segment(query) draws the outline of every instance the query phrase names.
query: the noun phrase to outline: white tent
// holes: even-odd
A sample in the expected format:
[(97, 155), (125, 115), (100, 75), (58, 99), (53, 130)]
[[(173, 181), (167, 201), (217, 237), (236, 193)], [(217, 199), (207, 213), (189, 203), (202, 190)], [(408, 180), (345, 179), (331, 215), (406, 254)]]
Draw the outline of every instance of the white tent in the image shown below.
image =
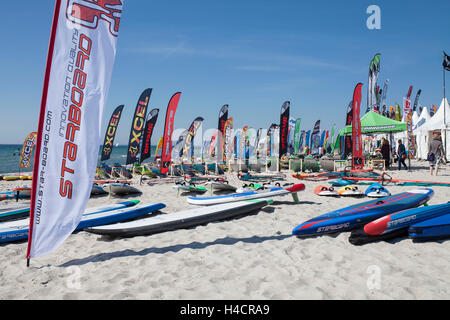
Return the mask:
[(423, 108), (421, 113), (417, 120), (415, 121), (412, 129), (414, 133), (431, 118), (428, 108)]
[(414, 111), (412, 117), (412, 121), (413, 125), (415, 125), (419, 119), (419, 116), (417, 111)]
[[(428, 152), (428, 145), (434, 131), (441, 131), (441, 135), (443, 144), (446, 151), (446, 158), (450, 160), (450, 107), (447, 99), (443, 99), (440, 106), (435, 114), (425, 123), (421, 127), (417, 129), (417, 136), (424, 136), (424, 141), (427, 147)], [(422, 153), (421, 157), (422, 159), (426, 158), (426, 153), (424, 156)]]
[(422, 159), (426, 159), (427, 154), (428, 150), (428, 134), (421, 134), (420, 130), (422, 126), (426, 124), (431, 117), (429, 113), (428, 108), (424, 107), (426, 108), (423, 108), (421, 113), (417, 121), (413, 127), (413, 133), (416, 137), (416, 141), (417, 145), (416, 148), (416, 152), (417, 158)]

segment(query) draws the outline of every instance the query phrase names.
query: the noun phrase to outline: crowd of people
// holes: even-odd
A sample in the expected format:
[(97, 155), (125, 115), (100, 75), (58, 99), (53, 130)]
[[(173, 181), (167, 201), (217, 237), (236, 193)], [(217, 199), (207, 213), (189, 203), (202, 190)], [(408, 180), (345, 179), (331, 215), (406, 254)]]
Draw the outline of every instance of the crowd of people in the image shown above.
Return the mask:
[[(391, 170), (392, 160), (397, 163), (399, 171), (404, 167), (404, 171), (409, 169), (406, 163), (406, 159), (408, 158), (408, 152), (402, 140), (403, 139), (398, 139), (396, 148), (393, 153), (388, 139), (382, 137), (380, 152), (385, 163), (386, 170)], [(429, 162), (430, 170), (430, 175), (437, 175), (439, 166), (443, 159), (446, 163), (445, 156), (441, 135), (438, 133), (434, 133), (431, 140), (429, 144), (427, 161)]]

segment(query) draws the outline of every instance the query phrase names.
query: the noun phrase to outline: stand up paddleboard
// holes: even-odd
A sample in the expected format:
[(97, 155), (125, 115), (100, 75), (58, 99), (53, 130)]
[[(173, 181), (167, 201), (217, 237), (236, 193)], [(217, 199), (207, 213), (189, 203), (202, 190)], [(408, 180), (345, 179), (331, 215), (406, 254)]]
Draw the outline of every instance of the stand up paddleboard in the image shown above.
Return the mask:
[(20, 180), (20, 176), (3, 176), (3, 180), (10, 181)]
[(353, 180), (359, 182), (363, 181), (370, 182), (378, 182), (385, 185), (389, 183), (393, 183), (398, 185), (409, 186), (420, 186), (424, 187), (437, 186), (443, 186), (450, 187), (450, 182), (427, 181), (423, 181), (403, 179), (394, 179), (386, 173), (384, 173), (379, 177), (342, 177), (342, 179), (347, 180)]
[(321, 196), (339, 196), (339, 194), (333, 187), (329, 187), (321, 185), (320, 185), (316, 187), (314, 191), (315, 194)]
[(293, 235), (302, 236), (311, 236), (346, 231), (356, 228), (387, 214), (420, 206), (428, 201), (434, 194), (433, 189), (416, 189), (405, 192), (380, 199), (365, 202), (330, 212), (306, 221), (293, 229)]
[[(27, 214), (26, 215), (27, 218), (29, 215), (29, 206), (26, 213), (22, 212), (22, 208), (1, 213), (7, 220), (7, 222), (0, 223), (0, 242), (7, 242), (25, 239), (28, 237), (29, 218), (15, 219), (21, 215)], [(109, 212), (115, 210), (126, 208), (134, 206), (139, 203), (139, 200), (135, 200), (131, 201), (127, 201), (105, 206), (101, 206), (89, 208), (84, 211), (83, 216), (103, 212)]]
[(392, 195), (391, 194), (386, 188), (381, 185), (377, 183), (374, 183), (368, 187), (365, 192), (365, 195), (369, 197), (375, 198), (379, 198), (384, 197)]
[(380, 240), (386, 240), (401, 236), (406, 236), (409, 227), (418, 223), (424, 221), (445, 215), (446, 214), (450, 214), (450, 204), (439, 204), (441, 205), (426, 206), (405, 210), (384, 216), (365, 225), (363, 229), (354, 231), (349, 238), (350, 243), (357, 245), (364, 244)]
[(238, 173), (238, 177), (240, 180), (247, 181), (253, 181), (272, 180), (274, 181), (279, 180), (284, 180), (286, 179), (286, 175), (284, 174), (279, 174), (259, 175), (253, 175), (246, 173)]
[(3, 222), (13, 220), (21, 219), (25, 218), (29, 216), (30, 208), (28, 205), (27, 207), (23, 207), (14, 209), (7, 210), (0, 212), (0, 222)]
[(253, 200), (229, 203), (197, 208), (173, 213), (159, 215), (127, 222), (104, 226), (95, 227), (86, 229), (86, 231), (98, 234), (104, 235), (128, 237), (142, 235), (146, 235), (168, 231), (195, 226), (215, 221), (222, 220), (249, 213), (258, 210), (267, 205), (271, 204), (272, 200), (261, 199), (263, 200)]
[(341, 196), (353, 196), (355, 197), (364, 196), (364, 193), (358, 189), (358, 187), (354, 185), (350, 185), (341, 188), (338, 190), (338, 194)]
[(351, 180), (336, 179), (329, 182), (332, 186), (339, 187), (351, 185), (356, 183), (355, 182)]
[(218, 191), (229, 191), (236, 192), (237, 188), (236, 187), (229, 184), (228, 181), (209, 181), (204, 184), (210, 186), (213, 190)]
[(11, 190), (15, 192), (16, 194), (17, 192), (24, 197), (27, 198), (31, 196), (31, 188), (27, 187), (18, 187)]
[(253, 192), (251, 191), (262, 190), (263, 188), (263, 184), (251, 183), (249, 184), (245, 184), (240, 188), (236, 189), (236, 193)]
[(279, 182), (275, 182), (277, 183), (265, 183), (261, 184), (255, 183), (244, 184), (242, 188), (236, 189), (236, 193), (240, 193), (247, 192), (256, 191), (260, 190), (273, 188), (277, 187), (281, 187), (281, 186)]
[(207, 181), (226, 182), (226, 180), (224, 177), (216, 176), (193, 176), (187, 175), (189, 176), (185, 176), (186, 181), (191, 182), (196, 182)]
[(129, 184), (133, 181), (129, 180), (93, 180), (93, 183), (98, 185), (102, 185), (112, 183), (120, 183)]
[[(119, 222), (121, 221), (135, 218), (151, 212), (157, 211), (165, 207), (165, 205), (161, 203), (153, 204), (145, 204), (134, 206), (138, 201), (129, 201), (122, 203), (121, 209), (110, 209), (115, 206), (100, 207), (87, 210), (83, 215), (80, 222), (74, 231), (80, 230), (85, 228), (90, 227)], [(28, 238), (29, 224), (29, 219), (16, 220), (18, 221), (5, 222), (0, 224), (0, 242), (9, 242), (27, 239)]]
[(91, 196), (94, 195), (106, 194), (107, 193), (101, 186), (94, 184), (93, 185), (91, 191)]
[(8, 200), (17, 198), (21, 199), (25, 199), (30, 197), (29, 196), (21, 194), (20, 191), (18, 194), (17, 191), (7, 191), (5, 192), (0, 193), (0, 200)]
[(133, 187), (126, 183), (107, 183), (102, 186), (103, 190), (108, 193), (112, 193), (114, 194), (121, 195), (137, 193), (141, 193), (141, 192), (138, 188)]
[(203, 186), (197, 186), (194, 184), (186, 184), (184, 181), (180, 183), (176, 183), (176, 185), (172, 187), (177, 190), (179, 191), (197, 193), (204, 193), (208, 190)]
[(297, 173), (292, 175), (294, 178), (315, 181), (327, 180), (332, 179), (337, 179), (345, 177), (352, 180), (352, 177), (363, 177), (361, 176), (370, 177), (378, 177), (381, 175), (370, 169), (345, 170), (347, 169), (340, 171), (325, 172), (317, 174), (301, 174)]
[[(258, 199), (279, 196), (284, 196), (289, 194), (293, 194), (293, 196), (297, 196), (296, 193), (305, 189), (305, 184), (297, 184), (289, 188), (276, 187), (262, 190), (231, 194), (227, 195), (208, 197), (188, 197), (187, 201), (191, 204), (198, 205), (208, 205), (225, 203), (239, 201)], [(298, 201), (298, 198), (293, 200)]]
[(409, 237), (415, 240), (434, 240), (446, 238), (450, 237), (450, 204), (446, 203), (448, 204), (442, 205), (442, 212), (446, 213), (437, 217), (428, 219), (422, 222), (412, 224), (408, 229)]

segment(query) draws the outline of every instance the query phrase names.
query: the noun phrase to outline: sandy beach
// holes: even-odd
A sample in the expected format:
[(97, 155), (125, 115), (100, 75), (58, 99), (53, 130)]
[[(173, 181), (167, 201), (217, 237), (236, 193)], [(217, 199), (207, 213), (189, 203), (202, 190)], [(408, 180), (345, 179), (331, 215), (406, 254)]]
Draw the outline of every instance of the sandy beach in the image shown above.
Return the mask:
[[(275, 198), (273, 205), (243, 217), (155, 235), (113, 239), (82, 231), (74, 233), (56, 250), (51, 254), (31, 260), (31, 267), (26, 267), (26, 242), (0, 244), (0, 299), (42, 299), (46, 300), (65, 299), (178, 299), (208, 300), (213, 299), (450, 299), (450, 271), (447, 267), (450, 256), (450, 241), (415, 243), (406, 238), (355, 246), (348, 242), (349, 233), (301, 239), (291, 235), (292, 229), (305, 220), (333, 210), (367, 200), (359, 198), (337, 198), (319, 197), (313, 193), (315, 186), (329, 182), (303, 181), (307, 189), (299, 194), (301, 203), (294, 203), (291, 196)], [(144, 202), (163, 202), (167, 207), (161, 211), (167, 214), (189, 208), (185, 195), (177, 195), (172, 183), (140, 186), (136, 176), (132, 183), (142, 191), (142, 195), (126, 197)], [(387, 172), (395, 178), (441, 181), (450, 181), (450, 168), (443, 166), (438, 176), (430, 176), (427, 162), (414, 162), (412, 172), (394, 170)], [(433, 187), (435, 194), (429, 204), (445, 203), (450, 199), (450, 187)], [(91, 197), (88, 207), (117, 202), (124, 199), (105, 196)], [(31, 181), (0, 181), (0, 192), (19, 186), (31, 185)], [(392, 195), (415, 187), (387, 186)], [(227, 173), (231, 185), (242, 186), (235, 174)], [(0, 209), (16, 204), (14, 200), (0, 201)], [(289, 176), (288, 182), (301, 182)]]

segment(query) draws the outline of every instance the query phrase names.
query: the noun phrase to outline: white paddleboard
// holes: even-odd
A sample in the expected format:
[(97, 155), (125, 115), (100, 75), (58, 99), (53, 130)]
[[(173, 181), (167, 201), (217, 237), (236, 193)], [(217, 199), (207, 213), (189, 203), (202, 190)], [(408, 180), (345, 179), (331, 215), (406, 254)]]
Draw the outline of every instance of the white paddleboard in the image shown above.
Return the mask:
[(320, 185), (315, 188), (314, 193), (320, 196), (339, 196), (339, 193), (333, 187), (329, 187), (321, 185)]
[[(133, 201), (127, 201), (115, 204), (90, 208), (85, 210), (83, 214), (80, 222), (77, 228), (77, 230), (86, 226), (92, 225), (90, 226), (108, 223), (112, 223), (126, 219), (134, 218), (134, 217), (145, 214), (145, 210), (154, 210), (155, 211), (165, 207), (165, 204), (135, 205), (140, 202), (136, 200)], [(0, 223), (0, 242), (8, 242), (26, 239), (28, 238), (29, 218), (26, 218), (18, 220)]]
[(91, 191), (91, 195), (96, 195), (103, 194), (107, 193), (101, 186), (93, 184)]
[(379, 191), (375, 191), (367, 193), (367, 196), (370, 197), (375, 198), (379, 198), (386, 197), (391, 195), (390, 192), (386, 192), (378, 190)]
[(208, 181), (205, 185), (211, 186), (214, 190), (221, 191), (235, 191), (238, 189), (228, 183), (219, 181)]
[(131, 236), (146, 235), (173, 230), (177, 229), (190, 227), (210, 222), (229, 218), (254, 211), (272, 203), (271, 199), (257, 200), (229, 203), (197, 208), (168, 214), (162, 214), (150, 217), (127, 222), (89, 228), (84, 230), (90, 232), (97, 234), (115, 236), (122, 236), (127, 237)]
[(341, 196), (363, 196), (364, 194), (363, 192), (359, 190), (356, 186), (345, 186), (338, 190), (338, 194)]
[(227, 195), (208, 197), (188, 197), (187, 201), (189, 204), (200, 205), (209, 205), (240, 201), (257, 199), (273, 197), (278, 196), (283, 196), (300, 191), (305, 189), (305, 184), (297, 184), (289, 188), (285, 188), (279, 187), (254, 191), (239, 193), (235, 193)]
[(107, 183), (102, 186), (103, 190), (107, 192), (108, 193), (118, 194), (120, 195), (125, 194), (136, 193), (140, 193), (141, 191), (136, 188), (124, 183)]

